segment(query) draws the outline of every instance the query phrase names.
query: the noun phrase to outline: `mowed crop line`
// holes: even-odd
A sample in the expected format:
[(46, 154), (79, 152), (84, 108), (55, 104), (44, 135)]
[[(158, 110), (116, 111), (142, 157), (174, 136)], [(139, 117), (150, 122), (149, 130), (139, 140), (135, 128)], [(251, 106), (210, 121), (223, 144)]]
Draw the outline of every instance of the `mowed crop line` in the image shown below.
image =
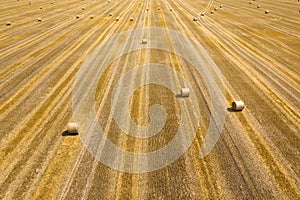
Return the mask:
[[(79, 6), (79, 5), (69, 4), (71, 3), (68, 4), (61, 5), (62, 8), (66, 7), (68, 7), (68, 9), (61, 9), (61, 8), (57, 9), (53, 8), (50, 10), (37, 10), (40, 11), (34, 10), (38, 13), (29, 13), (27, 17), (21, 15), (16, 18), (10, 19), (5, 20), (7, 21), (11, 21), (12, 25), (12, 26), (8, 27), (2, 31), (0, 31), (1, 36), (5, 36), (1, 38), (1, 42), (4, 38), (5, 39), (9, 41), (14, 39), (13, 35), (14, 36), (24, 32), (32, 30), (33, 32), (32, 27), (42, 26), (40, 22), (37, 22), (37, 18), (40, 17), (44, 18), (45, 16), (46, 22), (54, 21), (52, 20), (55, 19), (59, 22), (59, 19), (64, 19), (59, 17), (67, 16), (71, 17), (71, 13), (75, 19), (75, 14), (77, 14), (80, 12), (83, 12)], [(21, 9), (18, 13), (23, 13)], [(10, 15), (14, 16), (14, 13)], [(46, 24), (44, 21), (42, 24)], [(25, 26), (26, 28), (23, 27)], [(23, 37), (26, 38), (28, 37)]]
[[(73, 24), (74, 25), (84, 22), (80, 19), (75, 19), (75, 12), (73, 15), (71, 12), (68, 14), (64, 14), (53, 17), (54, 21), (51, 21), (51, 19), (48, 19), (48, 21), (54, 24), (54, 25), (46, 29), (43, 29), (43, 33), (39, 32), (38, 31), (35, 35), (29, 34), (30, 36), (26, 37), (26, 39), (9, 46), (7, 48), (0, 50), (4, 52), (7, 51), (7, 53), (5, 54), (4, 53), (0, 55), (2, 58), (3, 56), (12, 54), (15, 52), (16, 55), (26, 50), (24, 47), (27, 47), (27, 50), (29, 45), (34, 46), (40, 44), (40, 42), (45, 40), (46, 38), (50, 41), (55, 39), (56, 38), (61, 37), (62, 33), (61, 35), (57, 34), (62, 30), (58, 29), (59, 28), (64, 29)], [(65, 21), (60, 18), (60, 16), (68, 16)], [(48, 26), (48, 23), (41, 23), (43, 24), (38, 27), (42, 29), (43, 25)], [(101, 10), (95, 13), (98, 15), (98, 14), (104, 12)], [(84, 14), (89, 14), (93, 12), (94, 11), (88, 11), (88, 12)], [(49, 32), (50, 34), (52, 31), (52, 35), (49, 36)], [(74, 20), (71, 20), (71, 15)], [(87, 21), (86, 17), (84, 21)], [(22, 51), (22, 47), (24, 50)], [(67, 22), (69, 23), (64, 23)]]
[[(221, 187), (214, 185), (216, 184), (216, 180), (210, 179), (212, 178), (211, 173), (212, 175), (212, 169), (211, 164), (208, 164), (206, 160), (208, 159), (206, 158), (201, 160), (200, 164), (199, 161), (194, 163), (195, 167), (198, 166), (198, 169), (196, 169), (196, 173), (197, 172), (199, 177), (203, 176), (203, 173), (207, 175), (206, 176), (201, 182), (202, 182), (202, 187), (200, 188), (204, 188), (206, 191), (206, 193), (205, 198), (206, 198), (210, 195), (215, 194), (215, 197), (222, 194), (221, 190), (219, 190), (217, 189)], [(183, 28), (180, 29), (185, 30), (190, 30), (186, 27), (185, 22), (186, 21), (181, 20), (181, 16), (180, 18), (175, 12), (173, 13), (176, 17), (175, 18), (177, 23)], [(208, 188), (215, 188), (215, 193), (212, 193), (210, 189)], [(200, 147), (199, 146), (200, 142), (199, 141), (198, 148), (197, 153), (198, 155)], [(190, 36), (193, 34), (189, 33), (185, 33)], [(179, 7), (175, 7), (179, 9), (181, 8)], [(196, 82), (195, 78), (194, 81)]]
[[(82, 43), (76, 43), (59, 50), (48, 51), (44, 45), (38, 46), (32, 50), (45, 50), (43, 56), (21, 58), (29, 69), (37, 67), (29, 64), (31, 59), (37, 66), (46, 62), (43, 66), (50, 68), (41, 73), (37, 72), (21, 83), (32, 83), (34, 88), (30, 89), (30, 85), (23, 91), (16, 87), (16, 91), (25, 93), (14, 99), (18, 105), (9, 104), (0, 116), (1, 120), (15, 119), (19, 112), (19, 125), (4, 133), (12, 136), (1, 140), (4, 147), (14, 149), (8, 157), (0, 151), (0, 156), (6, 160), (0, 162), (0, 171), (5, 173), (0, 176), (1, 194), (0, 198), (4, 197), (13, 199), (25, 195), (26, 199), (34, 198), (38, 199), (51, 198), (80, 198), (89, 199), (102, 197), (125, 198), (154, 197), (149, 193), (154, 186), (154, 194), (164, 194), (156, 197), (174, 196), (179, 193), (185, 197), (192, 195), (193, 190), (200, 190), (204, 192), (198, 196), (215, 198), (226, 197), (246, 197), (251, 198), (258, 197), (263, 198), (266, 193), (260, 194), (266, 188), (276, 194), (269, 194), (270, 199), (277, 197), (297, 198), (297, 186), (299, 179), (293, 168), (297, 168), (296, 158), (286, 156), (288, 150), (276, 145), (269, 133), (276, 131), (277, 125), (269, 129), (263, 125), (256, 115), (256, 109), (250, 100), (247, 108), (241, 113), (228, 113), (232, 120), (226, 127), (223, 133), (224, 137), (223, 146), (219, 150), (212, 152), (212, 157), (199, 160), (194, 155), (198, 153), (199, 147), (191, 149), (191, 153), (185, 156), (180, 163), (162, 170), (165, 173), (155, 172), (156, 179), (164, 179), (158, 175), (163, 175), (166, 179), (164, 187), (158, 184), (146, 175), (136, 176), (113, 171), (104, 167), (87, 152), (85, 148), (78, 145), (78, 153), (71, 165), (58, 172), (53, 173), (65, 164), (63, 159), (59, 161), (58, 148), (64, 149), (61, 144), (64, 139), (57, 135), (56, 131), (62, 129), (69, 119), (71, 87), (81, 63), (91, 50), (98, 46), (100, 42), (117, 32), (133, 28), (153, 25), (166, 28), (177, 27), (194, 40), (198, 41), (202, 31), (212, 37), (211, 41), (221, 40), (215, 43), (218, 47), (223, 48), (225, 58), (230, 60), (236, 69), (243, 70), (243, 66), (256, 65), (258, 61), (244, 61), (251, 55), (232, 50), (236, 46), (229, 46), (233, 40), (240, 40), (237, 46), (253, 50), (248, 44), (243, 44), (243, 38), (232, 35), (226, 33), (225, 40), (229, 38), (228, 44), (222, 40), (223, 36), (217, 34), (219, 29), (199, 28), (195, 29), (189, 13), (190, 9), (183, 10), (183, 5), (173, 7), (176, 13), (168, 12), (171, 2), (161, 1), (152, 1), (150, 6), (145, 2), (151, 11), (144, 12), (138, 17), (139, 8), (132, 12), (138, 1), (130, 1), (131, 9), (125, 1), (122, 5), (118, 5), (117, 9), (127, 11), (118, 21), (106, 27), (101, 19), (97, 21), (98, 30), (91, 31), (87, 23), (82, 33), (90, 31), (91, 34), (81, 35), (77, 41), (82, 40)], [(277, 117), (287, 118), (289, 124), (295, 118), (292, 124), (287, 125), (288, 133), (282, 132), (284, 128), (277, 130), (278, 137), (288, 137), (287, 147), (293, 146), (297, 152), (297, 145), (289, 141), (299, 139), (288, 131), (293, 127), (297, 127), (299, 116), (281, 109), (288, 104), (280, 97), (270, 95), (267, 91), (263, 89), (263, 93), (254, 98), (263, 102), (258, 107), (264, 107)], [(283, 64), (277, 63), (274, 75), (278, 70), (290, 79), (283, 80), (273, 76), (274, 81), (279, 81), (280, 86), (288, 86), (288, 92), (299, 85), (296, 74), (289, 78), (286, 72)], [(227, 103), (241, 97), (248, 101), (246, 92), (237, 90), (236, 81), (226, 79)], [(114, 67), (107, 80), (107, 85), (98, 110), (100, 113), (107, 101), (117, 70), (122, 69), (122, 75), (125, 71), (125, 67)], [(266, 83), (262, 82), (250, 87), (249, 94), (254, 94), (262, 88), (271, 88), (275, 95), (280, 95), (282, 89), (270, 87), (271, 83)], [(131, 61), (129, 54), (124, 62), (117, 62), (115, 66), (123, 66), (140, 63), (144, 55), (149, 62), (151, 54), (148, 49), (145, 54), (140, 53), (137, 60)], [(144, 95), (134, 96), (134, 100), (139, 102), (137, 112), (140, 113), (144, 104), (143, 99), (149, 97), (149, 91), (145, 91)], [(48, 89), (45, 80), (52, 78), (54, 87), (45, 93), (39, 93), (39, 89)], [(272, 56), (260, 51), (256, 56), (264, 61), (269, 60), (273, 61)], [(5, 78), (5, 85), (21, 80), (23, 76), (14, 74), (13, 79)], [(192, 178), (196, 174), (196, 183), (201, 179), (201, 187), (192, 186), (186, 179)], [(212, 18), (198, 27), (215, 26), (220, 24)], [(225, 175), (219, 170), (226, 171), (226, 165), (236, 169), (237, 174), (231, 173)], [(23, 104), (29, 107), (23, 110), (32, 111), (28, 114), (15, 111)], [(163, 57), (173, 64), (180, 63), (177, 57)], [(135, 150), (140, 148), (138, 144), (125, 140), (127, 147), (133, 146)], [(213, 159), (215, 155), (229, 159), (221, 161)], [(155, 8), (158, 4), (164, 5), (159, 13)], [(294, 93), (290, 101), (297, 100), (298, 93)], [(147, 17), (151, 12), (151, 17), (140, 21), (146, 12)], [(66, 73), (54, 73), (61, 68), (65, 69)], [(110, 129), (111, 115), (105, 128)], [(72, 56), (81, 50), (85, 52), (79, 56)], [(235, 183), (224, 183), (219, 180), (231, 180)], [(97, 41), (92, 40), (96, 34), (100, 35)], [(128, 22), (133, 12), (134, 22)], [(56, 46), (54, 41), (52, 48), (62, 46), (63, 42)], [(255, 83), (256, 78), (252, 78), (253, 74), (249, 74), (251, 80)], [(30, 97), (45, 94), (43, 98)], [(276, 99), (282, 100), (272, 107)], [(69, 52), (59, 57), (59, 52)], [(187, 75), (197, 82), (191, 73)], [(266, 72), (261, 78), (268, 78)], [(227, 147), (228, 152), (220, 153)], [(276, 45), (275, 37), (271, 42)], [(149, 182), (143, 185), (145, 178)], [(39, 103), (35, 103), (39, 99), (43, 99)], [(106, 182), (99, 186), (98, 182)], [(247, 88), (242, 85), (240, 90)], [(263, 34), (258, 36), (263, 40)], [(180, 193), (175, 189), (180, 187)], [(174, 81), (178, 83), (176, 75)], [(32, 77), (36, 81), (29, 81)], [(35, 172), (36, 167), (41, 170)], [(56, 161), (58, 166), (53, 166)], [(68, 103), (68, 107), (63, 106)], [(287, 106), (287, 110), (292, 108)], [(183, 177), (181, 181), (178, 177)], [(143, 76), (140, 80), (147, 77)], [(59, 28), (64, 30), (63, 26)], [(232, 192), (232, 196), (228, 192)]]
[[(61, 41), (61, 36), (59, 36), (55, 39), (57, 40), (51, 41), (53, 42), (48, 45), (52, 45), (52, 46), (47, 46), (43, 48), (47, 51), (43, 51), (41, 52), (45, 52), (39, 56), (41, 57), (37, 57), (32, 60), (33, 59), (27, 58), (25, 59), (29, 62), (26, 63), (28, 64), (23, 67), (25, 68), (19, 69), (22, 71), (15, 75), (16, 76), (20, 74), (22, 75), (23, 71), (27, 69), (28, 66), (29, 70), (34, 63), (34, 62), (38, 62), (43, 56), (48, 56), (49, 52), (52, 51), (58, 47), (61, 44), (57, 43), (60, 39)], [(63, 34), (66, 39), (67, 37), (67, 35), (71, 33), (73, 30), (66, 29), (67, 31), (67, 32)], [(26, 89), (26, 85), (32, 85), (32, 80), (31, 82), (24, 84), (24, 82), (21, 84), (23, 84), (23, 88), (20, 89), (23, 91), (24, 91), (24, 86)], [(80, 28), (82, 28), (86, 26), (84, 23), (81, 23), (80, 25), (76, 27), (76, 28), (80, 30)], [(70, 43), (67, 45), (71, 45), (77, 41), (75, 40)], [(9, 77), (11, 78), (7, 80), (9, 81), (12, 79), (16, 79), (13, 77)], [(64, 49), (60, 51), (62, 53), (66, 50)], [(14, 95), (16, 95), (19, 93), (17, 92), (16, 91)], [(105, 24), (105, 22), (104, 22), (99, 25), (101, 25)], [(41, 51), (39, 50), (41, 49), (37, 50), (35, 51), (37, 52)], [(57, 54), (57, 56), (61, 56), (61, 54)], [(90, 30), (94, 30), (97, 28), (94, 28)], [(5, 106), (5, 103), (1, 105), (4, 106)], [(31, 74), (32, 77), (35, 74)], [(12, 100), (8, 100), (9, 103)], [(0, 109), (1, 110), (3, 110), (3, 107)], [(75, 23), (74, 29), (76, 24)], [(38, 78), (41, 76), (39, 75), (40, 76), (36, 78)], [(53, 45), (57, 45), (55, 46), (53, 46)], [(51, 66), (48, 67), (51, 68)], [(69, 27), (72, 28), (73, 28), (73, 27)], [(101, 12), (100, 10), (99, 12)], [(46, 35), (45, 37), (47, 37)], [(66, 48), (65, 46), (64, 48)], [(64, 55), (63, 53), (62, 55)], [(53, 59), (52, 57), (51, 59)], [(23, 64), (25, 64), (24, 62)], [(45, 70), (44, 68), (43, 70)], [(54, 34), (55, 36), (55, 33)]]
[[(274, 11), (278, 8), (274, 8), (273, 10), (269, 10), (271, 14), (266, 15), (265, 13), (264, 15), (264, 10), (267, 10), (267, 8), (261, 8), (257, 9), (253, 8), (253, 10), (249, 9), (250, 8), (245, 5), (238, 8), (237, 8), (236, 4), (230, 3), (229, 2), (225, 5), (228, 5), (228, 8), (239, 17), (244, 19), (245, 20), (255, 22), (253, 19), (246, 18), (244, 17), (245, 15), (244, 14), (246, 14), (250, 16), (253, 16), (253, 14), (257, 14), (255, 16), (259, 17), (259, 23), (263, 26), (272, 30), (277, 31), (286, 35), (288, 35), (297, 39), (300, 39), (298, 32), (300, 31), (299, 28), (297, 28), (296, 24), (300, 25), (298, 20), (296, 19), (290, 19), (289, 20), (288, 15), (278, 15), (279, 12)], [(273, 22), (274, 19), (280, 19), (279, 22), (283, 21), (281, 20), (286, 20), (286, 22), (282, 23), (281, 23), (277, 26), (271, 24), (270, 22)], [(286, 30), (288, 27), (289, 31)], [(275, 18), (271, 16), (276, 16)], [(243, 15), (242, 14), (238, 13), (243, 13)]]
[[(72, 185), (74, 179), (77, 174), (77, 171), (78, 167), (74, 167), (72, 171), (71, 176), (72, 177), (68, 178), (68, 183), (61, 193), (62, 197), (61, 195), (60, 198), (66, 198), (67, 193), (70, 189)], [(90, 180), (91, 182), (93, 179), (96, 168), (98, 165), (99, 164), (97, 160), (94, 160), (93, 163), (93, 170), (91, 170), (88, 180), (86, 184), (85, 188), (88, 188), (90, 184)], [(82, 165), (81, 160), (82, 159), (85, 152), (86, 151), (85, 148), (82, 148), (80, 155), (77, 160), (76, 162), (78, 166), (81, 165)], [(126, 11), (123, 16), (127, 15), (132, 8), (130, 6)], [(106, 99), (108, 94), (107, 93), (103, 95), (103, 100), (102, 100), (103, 102), (105, 98)], [(88, 194), (87, 190), (84, 194), (85, 198)], [(122, 26), (118, 26), (117, 29), (121, 29)], [(105, 52), (107, 55), (108, 57), (109, 53), (107, 52)], [(115, 32), (115, 30), (111, 30), (111, 32)], [(101, 105), (100, 108), (98, 109), (101, 109)], [(124, 21), (127, 22), (127, 21), (129, 20)], [(133, 6), (135, 5), (134, 3)], [(135, 19), (134, 21), (136, 21)], [(115, 70), (117, 70), (116, 68)], [(113, 78), (113, 75), (112, 76)]]
[[(61, 55), (60, 56), (57, 60), (59, 61), (59, 60), (63, 60), (60, 58), (68, 57), (68, 55), (71, 55), (78, 47), (79, 48), (82, 43), (87, 39), (89, 35), (93, 34), (94, 29), (93, 31), (92, 29), (92, 33), (90, 32), (86, 33), (88, 34), (83, 35), (84, 37), (82, 38), (86, 38), (82, 41), (82, 40), (77, 41), (74, 46), (73, 44), (69, 49), (73, 49), (70, 51), (66, 51), (64, 52), (68, 52)], [(41, 78), (40, 82), (44, 82), (42, 80), (43, 77), (38, 77)], [(27, 119), (29, 120), (31, 115), (28, 115)], [(34, 112), (36, 110), (33, 110), (33, 114)], [(30, 84), (31, 86), (34, 84)], [(39, 104), (42, 105), (43, 103)], [(31, 91), (28, 92), (31, 93)], [(32, 81), (35, 82), (37, 81)], [(35, 84), (38, 85), (40, 84)], [(11, 131), (14, 132), (16, 131)], [(77, 48), (75, 47), (77, 46)], [(60, 61), (62, 62), (64, 61)], [(55, 70), (54, 68), (53, 70)], [(45, 101), (46, 101), (45, 99), (44, 103)], [(17, 126), (16, 128), (18, 128)], [(26, 123), (26, 120), (25, 121)]]
[[(12, 73), (16, 75), (14, 76), (18, 76), (20, 74), (24, 73), (24, 71), (32, 65), (36, 62), (38, 62), (42, 57), (46, 57), (49, 53), (51, 51), (53, 51), (53, 49), (58, 48), (60, 44), (56, 41), (62, 40), (63, 42), (64, 40), (61, 39), (63, 34), (64, 39), (65, 38), (72, 33), (73, 30), (65, 29), (69, 26), (70, 29), (73, 26), (67, 25), (68, 26), (63, 28), (68, 32), (63, 32), (59, 31), (52, 33), (53, 37), (51, 36), (48, 44), (50, 45), (44, 46), (41, 44), (37, 43), (32, 46), (33, 50), (30, 51), (34, 52), (27, 57), (26, 56), (24, 60), (28, 60), (28, 62), (27, 63), (23, 61), (22, 63), (24, 67), (21, 69), (20, 69), (17, 67), (21, 64), (19, 63), (14, 64), (13, 70), (14, 69), (19, 69), (20, 72), (18, 73), (16, 72)], [(38, 50), (34, 51), (36, 45), (42, 46), (44, 47), (42, 48), (44, 49), (36, 49)], [(12, 74), (11, 69), (12, 71), (11, 67), (10, 70), (3, 75), (7, 75), (8, 73)], [(32, 56), (34, 55), (41, 52), (43, 52), (38, 56)], [(79, 25), (74, 22), (73, 27), (75, 28), (76, 25)], [(49, 35), (45, 34), (44, 37), (49, 38)], [(12, 79), (11, 74), (8, 80), (10, 80)], [(101, 22), (101, 24), (104, 24), (106, 22)], [(27, 50), (30, 50), (28, 47)], [(52, 45), (56, 45), (56, 47), (54, 46)], [(80, 24), (85, 24), (83, 23), (82, 23)], [(69, 44), (68, 44), (66, 45), (71, 45)], [(4, 84), (3, 81), (2, 84)]]
[[(204, 173), (205, 177), (199, 180), (201, 184), (201, 190), (202, 188), (204, 194), (203, 198), (210, 196), (210, 195), (214, 198), (216, 198), (221, 195), (222, 197), (222, 191), (217, 188), (219, 188), (217, 185), (221, 184), (214, 179), (213, 179), (211, 175), (215, 173), (212, 167), (212, 165), (209, 159), (202, 159), (201, 158), (200, 163), (198, 159), (196, 163), (195, 160), (193, 160), (186, 163), (192, 163), (192, 166), (194, 166), (194, 170), (193, 168), (189, 168), (185, 169), (186, 173), (191, 173), (193, 178), (193, 176), (197, 175), (195, 176), (201, 177)], [(188, 30), (187, 27), (180, 24), (185, 22), (178, 23), (179, 19), (181, 18), (178, 18), (177, 14), (172, 13), (173, 15), (167, 20), (170, 21), (174, 21), (173, 19), (175, 18), (176, 23), (175, 23), (180, 30)], [(198, 83), (194, 75), (190, 70), (188, 67), (189, 73), (190, 78), (191, 76), (191, 80), (197, 84)], [(197, 149), (194, 149), (194, 153), (199, 154), (200, 146), (201, 141), (197, 141), (199, 142), (196, 142), (197, 146)], [(167, 8), (171, 8), (170, 3), (166, 1), (164, 2)], [(214, 188), (214, 192), (209, 191), (208, 188)], [(197, 89), (200, 91), (194, 90), (201, 94), (202, 92), (200, 88)], [(191, 114), (194, 110), (188, 110)], [(190, 160), (188, 156), (184, 159)], [(174, 45), (178, 45), (176, 44), (170, 44), (171, 46)], [(178, 60), (174, 61), (179, 63)], [(208, 110), (210, 109), (207, 106)], [(184, 45), (186, 44), (181, 44)], [(203, 142), (203, 137), (202, 140)]]
[[(285, 87), (290, 86), (296, 91), (298, 90), (295, 82), (293, 86), (293, 80), (291, 80), (280, 71), (269, 67), (269, 63), (266, 63), (262, 58), (257, 56), (257, 55), (245, 50), (245, 49), (249, 49), (249, 46), (243, 46), (242, 40), (238, 39), (234, 40), (232, 39), (236, 37), (218, 25), (214, 24), (214, 26), (210, 26), (211, 23), (206, 23), (207, 28), (211, 31), (216, 35), (220, 35), (218, 36), (225, 39), (223, 40), (232, 50), (238, 52), (236, 53), (242, 52), (247, 57), (243, 57), (247, 60), (252, 60), (252, 66), (256, 66), (258, 63), (259, 67), (264, 66), (264, 70), (258, 69), (257, 67), (253, 68), (260, 72), (260, 73), (257, 72), (248, 68), (248, 71), (253, 75), (249, 75), (249, 77), (260, 77), (261, 81), (260, 82), (266, 87), (268, 91), (271, 91), (274, 96), (280, 95), (275, 102), (282, 111), (282, 106), (283, 100), (285, 102), (290, 102), (287, 108), (285, 105), (284, 109), (289, 117), (291, 113), (293, 117), (293, 121), (299, 119), (299, 117), (295, 111), (293, 111), (298, 109), (293, 104), (294, 101), (289, 98), (295, 99), (298, 97), (288, 91)], [(276, 84), (281, 88), (280, 92), (274, 91), (274, 87), (271, 88), (267, 86), (268, 81), (267, 79), (271, 80), (272, 84), (270, 82), (268, 85)], [(291, 98), (286, 97), (286, 95), (281, 95), (282, 90), (288, 92), (287, 94)], [(270, 77), (265, 73), (271, 74), (277, 79)], [(283, 82), (284, 86), (278, 82), (279, 79)], [(282, 70), (284, 66), (277, 64)], [(259, 55), (264, 55), (261, 51)], [(245, 62), (243, 66), (248, 66)], [(264, 76), (260, 75), (264, 73)], [(277, 102), (280, 101), (280, 104)], [(204, 20), (202, 24), (205, 22)], [(222, 32), (222, 34), (219, 33)]]

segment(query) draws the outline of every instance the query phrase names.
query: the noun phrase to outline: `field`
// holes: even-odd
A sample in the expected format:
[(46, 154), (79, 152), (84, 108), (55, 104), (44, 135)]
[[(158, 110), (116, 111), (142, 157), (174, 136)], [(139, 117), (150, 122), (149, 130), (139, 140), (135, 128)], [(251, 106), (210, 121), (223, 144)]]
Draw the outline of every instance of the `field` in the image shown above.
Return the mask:
[[(253, 1), (243, 0), (109, 0), (31, 0), (0, 0), (0, 199), (274, 199), (300, 199), (300, 10), (300, 3), (296, 0)], [(147, 139), (136, 138), (124, 133), (113, 118), (111, 100), (117, 81), (131, 69), (149, 63), (155, 63), (168, 66), (175, 72), (182, 74), (189, 82), (199, 103), (200, 116), (196, 136), (186, 152), (174, 162), (163, 168), (145, 173), (132, 173), (115, 170), (99, 162), (82, 143), (80, 130), (78, 135), (67, 134), (66, 129), (68, 123), (75, 121), (72, 106), (76, 78), (85, 62), (104, 41), (122, 32), (155, 27), (174, 30), (181, 33), (187, 38), (202, 45), (221, 73), (224, 90), (225, 122), (220, 132), (220, 138), (210, 153), (203, 158), (199, 158), (199, 152), (209, 127), (213, 99), (202, 75), (198, 73), (192, 63), (172, 52), (147, 48), (130, 52), (112, 61), (102, 74), (96, 89), (95, 102), (99, 124), (104, 128), (107, 138), (114, 144), (127, 151), (139, 153), (151, 152), (163, 147), (173, 139), (179, 126), (180, 117), (184, 112), (191, 116), (194, 111), (189, 98), (178, 98), (168, 88), (152, 84), (139, 87), (133, 94), (127, 108), (133, 121), (139, 125), (150, 124), (149, 109), (154, 103), (163, 105), (167, 114), (166, 126), (156, 135)], [(242, 112), (232, 112), (231, 102), (235, 100), (243, 100), (246, 107)], [(186, 42), (173, 42), (168, 34), (157, 37), (170, 45), (186, 47)], [(146, 69), (141, 76), (132, 77), (131, 88), (148, 78)], [(170, 74), (166, 79), (180, 90), (182, 85), (177, 76)], [(140, 42), (141, 38), (125, 41), (128, 45)], [(111, 47), (114, 52), (123, 46)], [(187, 102), (184, 108), (180, 107), (181, 102)], [(119, 162), (125, 158), (115, 157)], [(200, 52), (185, 52), (191, 55)], [(150, 35), (146, 40), (151, 43)], [(104, 51), (102, 55), (110, 55)], [(152, 162), (144, 164), (151, 166)]]

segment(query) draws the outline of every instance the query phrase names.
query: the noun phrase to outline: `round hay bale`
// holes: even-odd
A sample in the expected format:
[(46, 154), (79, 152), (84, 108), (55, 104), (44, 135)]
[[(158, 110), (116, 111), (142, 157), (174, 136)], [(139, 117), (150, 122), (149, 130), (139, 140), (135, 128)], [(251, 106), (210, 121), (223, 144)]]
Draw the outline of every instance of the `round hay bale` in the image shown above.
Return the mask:
[(194, 16), (193, 21), (197, 21), (199, 19), (195, 17)]
[(43, 9), (41, 6), (40, 9)]
[(90, 15), (90, 19), (93, 19), (95, 17), (92, 15)]
[(142, 44), (147, 44), (147, 39), (142, 39)]
[(218, 6), (221, 8), (223, 8), (223, 5)]
[(216, 11), (219, 9), (217, 7), (213, 9)]
[(85, 10), (85, 7), (82, 7), (82, 10)]
[(79, 17), (79, 15), (76, 15), (77, 20)]
[(110, 3), (110, 0), (107, 0), (108, 3)]
[(171, 9), (170, 7), (170, 11), (173, 11), (172, 7)]
[(206, 14), (203, 12), (202, 11), (201, 16), (204, 16)]
[(109, 16), (112, 16), (114, 14), (110, 13), (109, 12)]
[(269, 14), (269, 10), (265, 10), (265, 14)]
[(38, 23), (39, 22), (42, 22), (42, 18), (37, 18)]
[(232, 109), (235, 111), (242, 111), (243, 110), (245, 106), (243, 101), (239, 100), (240, 101), (236, 101), (232, 102)]
[(161, 10), (160, 6), (159, 8), (158, 6), (158, 10)]
[(148, 9), (150, 8), (146, 8), (146, 11), (150, 10)]
[(11, 22), (6, 22), (6, 25), (9, 26), (11, 25)]
[(78, 123), (71, 122), (73, 123), (68, 123), (67, 129), (68, 133), (78, 133)]
[(214, 11), (213, 10), (209, 13), (214, 14)]
[(257, 4), (257, 8), (260, 8), (262, 6), (258, 5)]
[(190, 93), (190, 92), (189, 88), (181, 88), (181, 97), (189, 97)]
[(252, 4), (251, 0), (250, 2), (249, 0), (249, 4)]
[(135, 19), (132, 17), (131, 16), (130, 21), (133, 21)]
[(116, 21), (119, 21), (119, 18), (116, 18)]

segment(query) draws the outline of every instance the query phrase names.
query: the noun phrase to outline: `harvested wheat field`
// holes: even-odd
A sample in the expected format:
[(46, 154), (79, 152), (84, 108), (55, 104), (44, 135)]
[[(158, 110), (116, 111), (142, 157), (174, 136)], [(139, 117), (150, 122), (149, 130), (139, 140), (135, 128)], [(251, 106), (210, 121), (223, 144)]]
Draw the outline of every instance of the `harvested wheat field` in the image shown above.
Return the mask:
[[(109, 0), (0, 0), (0, 199), (300, 199), (300, 3), (296, 0), (276, 0), (272, 1), (250, 0)], [(85, 122), (90, 120), (90, 108), (93, 112), (104, 133), (100, 139), (87, 130)], [(216, 127), (213, 138), (216, 143), (203, 158), (199, 154), (210, 133), (211, 127)], [(66, 132), (68, 122), (79, 122), (77, 134)], [(231, 102), (241, 99), (246, 107), (236, 112), (231, 106)], [(144, 130), (143, 135), (134, 135), (134, 127), (153, 127), (150, 138), (150, 128)], [(161, 156), (155, 153), (171, 144), (174, 148)], [(115, 154), (110, 146), (120, 148), (124, 154)], [(165, 161), (182, 150), (186, 150), (172, 161)], [(76, 109), (78, 105), (83, 105), (82, 109)], [(180, 129), (184, 133), (177, 137)], [(126, 156), (124, 151), (135, 157)], [(159, 122), (164, 122), (162, 127), (158, 126)], [(204, 62), (194, 64), (199, 59)]]

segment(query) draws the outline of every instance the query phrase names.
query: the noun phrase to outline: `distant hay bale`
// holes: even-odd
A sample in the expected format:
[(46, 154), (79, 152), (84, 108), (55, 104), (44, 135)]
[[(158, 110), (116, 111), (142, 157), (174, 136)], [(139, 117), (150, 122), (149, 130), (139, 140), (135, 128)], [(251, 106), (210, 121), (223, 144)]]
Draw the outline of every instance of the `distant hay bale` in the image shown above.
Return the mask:
[(114, 14), (110, 13), (109, 12), (109, 16), (112, 16)]
[(249, 0), (249, 4), (252, 4), (251, 0), (250, 2)]
[(42, 22), (42, 18), (37, 18), (38, 23), (39, 22)]
[(189, 88), (181, 88), (181, 97), (189, 97), (190, 93), (190, 92)]
[(260, 8), (262, 6), (258, 5), (257, 4), (257, 8)]
[(110, 0), (107, 0), (108, 3), (110, 3)]
[(76, 15), (77, 20), (79, 17), (79, 15)]
[(206, 14), (203, 12), (202, 11), (201, 16), (204, 16)]
[(269, 14), (270, 11), (269, 10), (265, 10), (265, 14)]
[(41, 6), (40, 9), (43, 9)]
[(130, 21), (133, 21), (135, 19), (132, 17), (131, 16)]
[(141, 41), (142, 44), (147, 44), (147, 39), (142, 39), (142, 43)]
[(213, 10), (209, 13), (214, 14), (214, 11)]
[(221, 8), (223, 8), (223, 5), (218, 6)]
[(161, 10), (160, 6), (159, 8), (158, 6), (158, 10)]
[(95, 17), (92, 15), (90, 15), (90, 19), (93, 19)]
[(150, 8), (146, 8), (146, 11), (150, 10), (148, 9)]
[(193, 21), (197, 21), (199, 19), (195, 17), (194, 16)]
[(239, 100), (240, 101), (236, 101), (232, 102), (232, 109), (235, 111), (242, 111), (243, 110), (245, 106), (243, 101)]
[(85, 7), (82, 7), (82, 10), (85, 10)]
[(213, 9), (216, 11), (219, 9), (217, 7)]
[(172, 7), (171, 9), (170, 7), (170, 11), (173, 11)]
[(117, 16), (116, 21), (119, 21), (119, 18)]
[(78, 133), (78, 123), (71, 122), (73, 123), (68, 123), (67, 129), (68, 133)]
[(6, 22), (6, 25), (9, 26), (11, 25), (11, 22)]

